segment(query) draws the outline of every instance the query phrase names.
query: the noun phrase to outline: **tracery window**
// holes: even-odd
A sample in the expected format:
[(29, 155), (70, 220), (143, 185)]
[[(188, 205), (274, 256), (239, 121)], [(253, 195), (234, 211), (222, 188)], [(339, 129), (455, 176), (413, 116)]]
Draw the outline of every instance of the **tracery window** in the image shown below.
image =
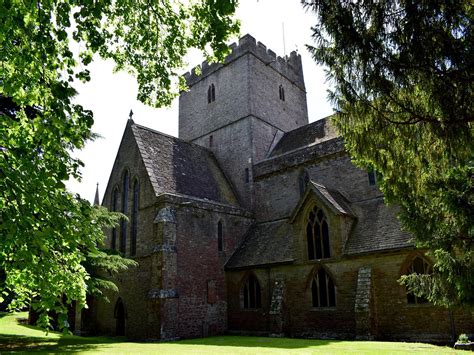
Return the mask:
[(256, 277), (252, 274), (250, 274), (247, 279), (244, 285), (243, 290), (243, 309), (252, 309), (261, 308), (261, 289), (258, 281)]
[(218, 251), (223, 251), (223, 226), (221, 221), (219, 221), (217, 225), (217, 235), (218, 247)]
[(133, 187), (133, 200), (132, 213), (131, 224), (132, 222), (131, 231), (131, 236), (130, 255), (135, 255), (136, 253), (137, 232), (138, 226), (138, 213), (139, 191), (139, 181), (135, 179)]
[(314, 275), (312, 282), (311, 288), (312, 294), (312, 306), (320, 308), (327, 307), (336, 307), (336, 289), (334, 284), (331, 278), (327, 273), (323, 267)]
[(308, 259), (310, 260), (328, 258), (330, 257), (329, 230), (327, 220), (324, 213), (320, 208), (314, 207), (312, 211), (309, 214), (306, 231), (307, 243), (308, 255)]
[[(410, 274), (414, 273), (423, 275), (424, 274), (432, 274), (432, 266), (427, 260), (420, 256), (417, 256), (412, 262), (409, 267), (407, 273)], [(426, 298), (417, 296), (412, 292), (407, 292), (407, 302), (410, 304), (425, 304), (429, 302)]]
[[(118, 202), (119, 194), (117, 186), (113, 191), (112, 198), (112, 211), (116, 212), (118, 207)], [(117, 232), (117, 228), (115, 226), (112, 230), (112, 236), (111, 245), (111, 249), (115, 249), (116, 247)]]
[[(129, 178), (129, 174), (126, 170), (123, 176), (123, 184), (122, 207), (122, 213), (126, 215), (127, 215), (128, 211), (128, 200)], [(127, 222), (125, 219), (121, 219), (121, 230), (120, 247), (120, 251), (124, 254), (126, 249), (127, 229)]]
[(208, 103), (214, 102), (215, 100), (215, 88), (214, 84), (210, 84), (208, 88)]

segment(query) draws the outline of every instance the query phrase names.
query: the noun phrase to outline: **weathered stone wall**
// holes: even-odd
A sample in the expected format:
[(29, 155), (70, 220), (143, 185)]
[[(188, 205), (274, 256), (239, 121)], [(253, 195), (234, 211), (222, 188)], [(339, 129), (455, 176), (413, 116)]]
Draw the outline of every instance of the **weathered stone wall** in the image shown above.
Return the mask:
[[(234, 122), (200, 138), (194, 141), (194, 143), (207, 147), (212, 150), (218, 160), (219, 164), (234, 187), (239, 198), (241, 205), (247, 209), (251, 209), (253, 197), (252, 194), (251, 176), (252, 172), (252, 142), (251, 123), (250, 119), (246, 118), (235, 122)], [(245, 169), (247, 168), (249, 172), (249, 182), (245, 182)], [(212, 134), (213, 146), (209, 147), (209, 138)]]
[[(125, 170), (129, 170), (130, 178), (128, 201), (128, 209), (126, 213), (130, 219), (133, 205), (133, 182), (138, 179), (140, 186), (139, 199), (136, 256), (131, 257), (140, 264), (112, 278), (119, 288), (119, 293), (108, 292), (109, 303), (98, 299), (93, 302), (94, 322), (94, 331), (100, 334), (116, 335), (115, 306), (119, 296), (122, 300), (126, 311), (125, 335), (130, 338), (160, 338), (158, 308), (148, 296), (153, 272), (152, 267), (152, 254), (154, 245), (153, 232), (153, 221), (155, 217), (156, 210), (154, 206), (156, 198), (150, 181), (131, 131), (130, 120), (126, 128), (107, 186), (102, 204), (110, 210), (112, 209), (112, 194), (115, 187), (118, 191), (117, 211), (122, 211), (123, 177)], [(130, 257), (131, 233), (131, 225), (130, 220), (127, 224), (126, 255)], [(121, 234), (121, 226), (116, 227), (116, 249), (119, 250)], [(106, 234), (105, 245), (110, 249), (112, 232), (110, 229)]]
[[(167, 271), (175, 269), (174, 279), (165, 288), (177, 290), (176, 307), (176, 313), (172, 316), (162, 315), (173, 321), (175, 334), (167, 337), (177, 337), (184, 338), (223, 334), (227, 329), (227, 298), (224, 271), (224, 264), (232, 254), (253, 221), (249, 215), (238, 210), (231, 210), (203, 202), (183, 201), (178, 203), (173, 203), (172, 207), (176, 215), (176, 266), (164, 264), (162, 268)], [(217, 226), (220, 220), (223, 227), (223, 251), (218, 251)]]
[[(232, 123), (217, 130), (203, 136), (192, 142), (206, 147), (213, 151), (220, 165), (236, 190), (242, 206), (252, 211), (254, 207), (253, 180), (253, 164), (257, 161), (263, 160), (268, 152), (275, 136), (278, 131), (276, 128), (257, 118), (250, 116)], [(246, 180), (246, 174), (245, 169), (248, 169), (248, 183)], [(211, 135), (212, 137), (212, 146), (209, 145)]]
[[(179, 101), (179, 137), (186, 140), (193, 140), (211, 132), (230, 123), (245, 117), (249, 115), (249, 85), (248, 74), (249, 76), (248, 56), (243, 56), (221, 69), (214, 72), (211, 76), (207, 76), (190, 87), (189, 91), (181, 93)], [(208, 103), (208, 88), (213, 83), (215, 87), (215, 101)], [(239, 77), (239, 81), (234, 79)]]
[[(247, 332), (252, 329), (270, 333), (270, 300), (267, 295), (272, 293), (276, 281), (283, 280), (285, 284), (285, 302), (288, 306), (284, 329), (287, 335), (301, 337), (355, 338), (357, 334), (355, 305), (358, 275), (358, 270), (363, 267), (369, 267), (372, 271), (371, 286), (374, 298), (370, 298), (371, 316), (375, 318), (370, 325), (375, 339), (431, 341), (451, 341), (451, 328), (448, 311), (430, 305), (412, 305), (407, 303), (406, 289), (398, 284), (401, 268), (409, 255), (410, 251), (381, 255), (371, 255), (349, 258), (332, 258), (326, 261), (308, 261), (300, 260), (291, 265), (252, 270), (258, 277), (262, 291), (262, 308), (258, 310), (242, 310), (240, 303), (242, 282), (250, 270), (231, 271), (227, 273), (229, 300), (229, 330)], [(311, 277), (322, 265), (331, 276), (336, 286), (336, 308), (313, 308), (311, 302)], [(459, 312), (455, 317), (456, 333), (472, 332), (474, 321), (472, 314)]]
[[(301, 62), (301, 57), (294, 52), (286, 59), (278, 57), (261, 43), (257, 43), (253, 37), (246, 35), (240, 39), (239, 44), (231, 46), (232, 52), (226, 59), (224, 64), (216, 64), (208, 65), (205, 61), (201, 66), (202, 73), (198, 76), (195, 72), (184, 75), (190, 90), (180, 95), (179, 116), (179, 137), (188, 140), (194, 140), (232, 122), (251, 115), (255, 116), (285, 131), (291, 130), (308, 123), (305, 87)], [(208, 88), (213, 83), (215, 87), (215, 101), (208, 103)], [(285, 92), (285, 102), (279, 99), (279, 85), (283, 85)]]
[[(201, 75), (190, 74), (186, 76), (190, 90), (181, 94), (180, 98), (179, 137), (210, 148), (215, 154), (226, 175), (230, 178), (237, 191), (242, 205), (248, 209), (253, 211), (253, 179), (252, 164), (265, 158), (274, 139), (276, 132), (292, 130), (308, 123), (306, 97), (300, 57), (294, 53), (287, 60), (277, 57), (262, 44), (257, 44), (251, 36), (244, 36), (226, 60), (224, 65), (214, 64), (210, 66), (203, 62)], [(208, 89), (211, 84), (215, 84), (216, 100), (208, 104), (207, 95)], [(279, 85), (283, 85), (285, 92), (285, 102), (279, 99)], [(245, 181), (246, 172), (248, 168), (249, 183)]]
[[(139, 195), (137, 241), (137, 246), (136, 255), (145, 255), (149, 253), (152, 246), (149, 237), (150, 229), (154, 218), (153, 211), (148, 208), (155, 203), (155, 194), (131, 130), (131, 121), (129, 121), (126, 127), (119, 150), (118, 151), (104, 195), (102, 205), (112, 210), (113, 200), (113, 190), (116, 188), (118, 192), (117, 211), (122, 212), (123, 197), (123, 177), (125, 170), (129, 171), (128, 206), (128, 210), (125, 214), (129, 217), (130, 221), (127, 224), (126, 255), (130, 255), (131, 231), (131, 214), (133, 206), (133, 185), (136, 180), (140, 183)], [(116, 232), (116, 249), (120, 247), (121, 227), (117, 225)], [(111, 244), (112, 231), (110, 229), (106, 234), (105, 245), (110, 248)]]
[[(308, 124), (308, 118), (306, 96), (306, 92), (299, 86), (291, 81), (262, 59), (253, 55), (249, 55), (249, 80), (250, 114), (264, 121), (285, 132), (295, 129), (304, 125)], [(285, 100), (280, 100), (279, 90), (280, 84), (284, 91)], [(286, 63), (280, 59), (282, 63)]]
[[(318, 155), (309, 156), (301, 161), (296, 159), (297, 163), (284, 167), (278, 166), (273, 168), (271, 162), (280, 158), (266, 160), (254, 166), (254, 180), (256, 207), (256, 221), (266, 221), (289, 217), (301, 197), (299, 185), (299, 179), (304, 168), (308, 173), (309, 178), (313, 181), (323, 185), (329, 189), (337, 190), (352, 203), (382, 196), (376, 185), (371, 186), (368, 179), (367, 172), (354, 166), (350, 161), (349, 157), (342, 152), (332, 152), (328, 155), (323, 151)], [(311, 148), (307, 148), (294, 155), (297, 157), (306, 156)]]

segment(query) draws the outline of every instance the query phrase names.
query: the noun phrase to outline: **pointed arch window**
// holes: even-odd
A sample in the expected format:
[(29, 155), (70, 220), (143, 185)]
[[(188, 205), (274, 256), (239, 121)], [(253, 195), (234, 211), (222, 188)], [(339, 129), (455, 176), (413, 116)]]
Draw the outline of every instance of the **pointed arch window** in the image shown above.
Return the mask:
[[(432, 265), (424, 258), (420, 256), (416, 256), (413, 260), (408, 269), (407, 274), (417, 273), (421, 275), (426, 274), (428, 275), (432, 273)], [(425, 304), (429, 302), (425, 297), (420, 297), (416, 296), (413, 292), (407, 292), (407, 300), (408, 304)]]
[[(123, 183), (122, 206), (122, 213), (126, 215), (128, 214), (128, 204), (129, 174), (126, 170), (123, 176)], [(125, 253), (126, 249), (127, 229), (127, 221), (124, 219), (122, 219), (121, 224), (120, 252)]]
[(280, 100), (285, 101), (285, 95), (284, 88), (281, 84), (279, 87), (279, 96)]
[(313, 278), (311, 287), (312, 299), (312, 306), (317, 308), (330, 307), (336, 307), (336, 289), (334, 284), (331, 278), (325, 270), (324, 268), (320, 268)]
[[(119, 194), (118, 189), (116, 186), (113, 191), (112, 198), (112, 211), (117, 212), (118, 206), (118, 202)], [(116, 249), (117, 232), (117, 228), (115, 226), (112, 230), (112, 236), (111, 245), (111, 249)]]
[(135, 255), (136, 253), (137, 234), (138, 226), (138, 216), (139, 194), (139, 181), (135, 179), (133, 187), (133, 197), (132, 216), (131, 221), (132, 225), (131, 226), (131, 238), (130, 255)]
[(261, 289), (258, 281), (256, 277), (251, 273), (246, 280), (242, 290), (243, 294), (243, 309), (254, 309), (261, 308)]
[(125, 308), (122, 299), (119, 297), (115, 305), (114, 312), (114, 317), (116, 320), (116, 335), (119, 336), (123, 336), (125, 335), (125, 331), (126, 315)]
[(310, 212), (307, 224), (306, 230), (308, 257), (309, 260), (329, 258), (330, 256), (329, 233), (329, 229), (326, 217), (324, 213), (320, 208), (314, 207), (312, 211)]
[(222, 221), (219, 221), (217, 225), (217, 235), (218, 247), (218, 251), (223, 251), (223, 228)]
[(214, 84), (210, 84), (208, 88), (208, 103), (214, 102), (215, 100), (215, 86)]

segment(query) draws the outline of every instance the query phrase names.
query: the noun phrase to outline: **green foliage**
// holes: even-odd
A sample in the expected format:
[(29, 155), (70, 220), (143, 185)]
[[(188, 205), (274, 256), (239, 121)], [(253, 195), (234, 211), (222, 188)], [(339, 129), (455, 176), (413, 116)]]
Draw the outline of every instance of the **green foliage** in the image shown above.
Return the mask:
[[(100, 287), (115, 288), (103, 279), (91, 277), (99, 266), (115, 272), (131, 264), (118, 256), (102, 252), (103, 230), (117, 221), (118, 216), (96, 207), (66, 191), (63, 182), (71, 177), (80, 178), (81, 162), (71, 156), (71, 151), (82, 148), (87, 141), (94, 138), (91, 129), (93, 122), (93, 113), (72, 101), (76, 92), (73, 86), (77, 80), (88, 81), (90, 77), (87, 67), (96, 54), (115, 60), (118, 70), (125, 70), (136, 76), (139, 86), (138, 99), (153, 106), (169, 104), (184, 85), (177, 77), (183, 66), (183, 57), (190, 46), (206, 51), (208, 57), (222, 58), (227, 48), (223, 42), (238, 31), (238, 24), (230, 18), (237, 4), (235, 0), (155, 1), (100, 1), (80, 0), (58, 1), (4, 0), (0, 4), (0, 267), (4, 274), (1, 292), (12, 297), (11, 309), (21, 309), (30, 304), (40, 315), (40, 323), (44, 328), (49, 325), (48, 312), (59, 314), (60, 326), (64, 320), (66, 308), (74, 300), (84, 307), (87, 288), (94, 294), (100, 294)], [(70, 45), (72, 37), (78, 43), (79, 53), (74, 55)]]
[(469, 339), (467, 335), (463, 333), (461, 334), (460, 334), (458, 338), (457, 343), (469, 343)]
[(415, 294), (424, 295), (433, 303), (448, 306), (459, 304), (474, 305), (474, 206), (473, 169), (474, 136), (473, 132), (474, 43), (472, 32), (474, 9), (469, 0), (451, 1), (410, 1), (388, 0), (373, 2), (344, 2), (329, 0), (315, 0), (302, 3), (317, 14), (319, 22), (312, 30), (317, 46), (309, 48), (315, 60), (326, 66), (328, 79), (334, 83), (334, 90), (329, 94), (337, 110), (334, 120), (355, 163), (362, 167), (371, 166), (384, 175), (381, 185), (386, 201), (400, 205), (400, 219), (404, 228), (413, 234), (416, 246), (428, 249), (435, 262), (433, 276), (410, 275), (401, 279)]

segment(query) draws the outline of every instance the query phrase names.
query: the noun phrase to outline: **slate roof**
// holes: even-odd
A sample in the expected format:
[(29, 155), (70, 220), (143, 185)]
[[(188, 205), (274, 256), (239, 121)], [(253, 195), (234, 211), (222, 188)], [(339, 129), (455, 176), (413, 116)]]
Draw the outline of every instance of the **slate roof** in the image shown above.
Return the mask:
[(355, 217), (355, 213), (351, 210), (349, 202), (344, 196), (337, 191), (328, 189), (323, 185), (313, 181), (309, 181), (306, 187), (305, 193), (302, 197), (293, 211), (290, 218), (290, 223), (293, 223), (300, 210), (304, 205), (310, 194), (314, 193), (319, 199), (323, 203), (335, 214), (340, 214)]
[(358, 217), (358, 219), (345, 247), (345, 254), (355, 254), (411, 247), (414, 245), (410, 242), (411, 236), (407, 233), (402, 231), (398, 220), (396, 217), (396, 208), (384, 204), (382, 196), (378, 198), (351, 204), (352, 209)]
[[(342, 213), (343, 215), (355, 216), (355, 225), (351, 232), (348, 240), (343, 251), (343, 255), (350, 255), (407, 248), (414, 246), (410, 241), (410, 235), (400, 230), (399, 222), (396, 218), (396, 209), (385, 205), (382, 198), (378, 198), (356, 203), (350, 204), (337, 192), (324, 189), (329, 195), (330, 199), (338, 195), (342, 200), (338, 201), (334, 200), (335, 204), (352, 213)], [(295, 232), (290, 221), (285, 219), (279, 221), (256, 224), (249, 230), (243, 243), (226, 264), (226, 269), (233, 269), (283, 263), (290, 263), (294, 261), (292, 244)]]
[(311, 146), (333, 138), (337, 137), (338, 135), (334, 127), (330, 123), (328, 118), (324, 118), (307, 125), (285, 133), (275, 146), (269, 156), (269, 158), (288, 153), (289, 152)]
[(354, 214), (350, 207), (349, 203), (345, 197), (337, 191), (335, 190), (328, 189), (324, 186), (313, 181), (310, 181), (310, 185), (323, 197), (325, 198), (328, 203), (332, 206), (334, 210), (341, 214), (354, 216)]
[(212, 152), (202, 147), (134, 123), (132, 122), (131, 127), (152, 185), (157, 196), (163, 193), (175, 193), (213, 201), (238, 207), (238, 201), (229, 182), (220, 168)]
[(256, 224), (251, 227), (239, 249), (235, 252), (226, 264), (226, 269), (232, 269), (244, 267), (250, 267), (260, 265), (265, 265), (279, 263), (288, 263), (293, 261), (292, 251), (293, 239), (293, 231), (292, 226), (285, 220)]

